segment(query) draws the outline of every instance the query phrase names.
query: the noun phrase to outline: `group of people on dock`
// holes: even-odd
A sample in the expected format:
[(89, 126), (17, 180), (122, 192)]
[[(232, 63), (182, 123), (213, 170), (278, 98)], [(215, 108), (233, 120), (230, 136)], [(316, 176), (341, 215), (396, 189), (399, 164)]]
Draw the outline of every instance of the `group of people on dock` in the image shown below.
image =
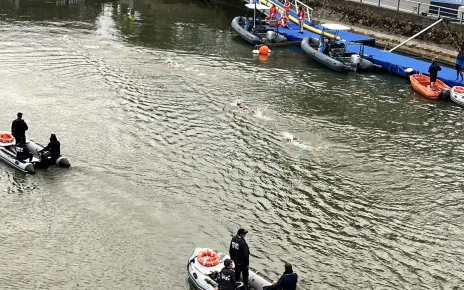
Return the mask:
[[(249, 263), (249, 257), (250, 253), (248, 245), (245, 240), (248, 231), (244, 229), (239, 229), (236, 236), (233, 237), (230, 243), (229, 254), (231, 258), (224, 261), (224, 266), (219, 275), (219, 285), (218, 290), (236, 290), (236, 282), (239, 281), (241, 276), (244, 283), (245, 290), (249, 290), (248, 281), (249, 275), (248, 271)], [(266, 286), (262, 288), (265, 290), (296, 290), (296, 287), (298, 279), (298, 275), (293, 272), (292, 265), (286, 262), (284, 266), (285, 270), (278, 281), (273, 281), (271, 286)]]
[[(286, 0), (284, 4), (284, 12), (281, 16), (279, 20), (277, 20), (277, 15), (279, 11), (278, 10), (275, 4), (273, 4), (269, 11), (269, 17), (266, 19), (271, 26), (278, 26), (286, 28), (289, 28), (289, 19), (291, 7), (290, 6), (290, 1)], [(305, 16), (306, 18), (305, 12), (302, 6), (299, 6), (298, 9), (298, 13), (297, 13), (299, 25), (299, 33), (303, 35)]]

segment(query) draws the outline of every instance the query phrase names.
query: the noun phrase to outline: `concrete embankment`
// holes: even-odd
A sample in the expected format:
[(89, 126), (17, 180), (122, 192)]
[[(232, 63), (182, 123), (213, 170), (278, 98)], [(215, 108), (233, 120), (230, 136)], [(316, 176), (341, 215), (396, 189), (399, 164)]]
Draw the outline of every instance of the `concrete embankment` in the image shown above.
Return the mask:
[[(435, 22), (438, 19), (417, 14), (399, 11), (356, 2), (340, 0), (301, 0), (314, 9), (313, 14), (313, 21), (316, 23), (331, 22), (341, 23), (350, 26), (353, 32), (372, 37), (376, 39), (377, 46), (388, 49), (393, 47)], [(397, 52), (407, 53), (423, 57), (429, 59), (435, 57), (441, 62), (453, 65), (455, 59), (457, 46), (464, 46), (464, 24), (446, 22), (446, 27), (442, 22), (400, 48)], [(214, 3), (220, 3), (237, 8), (243, 8), (243, 0), (208, 0)]]
[[(432, 18), (417, 14), (393, 10), (362, 3), (340, 0), (304, 0), (308, 5), (314, 9), (313, 14), (313, 20), (317, 23), (330, 21), (346, 24), (352, 27), (354, 33), (357, 33), (370, 36), (376, 39), (377, 46), (389, 48), (393, 47), (435, 22), (437, 18)], [(446, 25), (441, 23), (430, 29), (397, 50), (399, 52), (404, 52), (422, 56), (429, 59), (435, 57), (441, 61), (449, 64), (453, 64), (455, 59), (457, 46), (462, 46), (464, 43), (464, 24), (454, 23), (447, 22)]]

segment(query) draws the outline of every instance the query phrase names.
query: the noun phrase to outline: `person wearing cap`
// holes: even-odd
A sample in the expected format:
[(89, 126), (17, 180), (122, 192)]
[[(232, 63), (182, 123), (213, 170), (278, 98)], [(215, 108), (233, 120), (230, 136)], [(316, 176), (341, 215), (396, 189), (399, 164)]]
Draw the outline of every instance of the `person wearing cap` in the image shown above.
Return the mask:
[(289, 263), (285, 263), (285, 270), (281, 277), (280, 277), (278, 281), (273, 281), (272, 285), (263, 287), (263, 290), (296, 290), (296, 287), (298, 279), (298, 275), (292, 271), (292, 265)]
[(241, 109), (246, 109), (245, 105), (240, 101), (242, 100), (237, 99), (236, 102), (237, 107)]
[(51, 158), (51, 162), (54, 164), (59, 157), (61, 156), (60, 151), (60, 143), (57, 139), (56, 135), (55, 134), (51, 134), (50, 141), (46, 147), (41, 150), (42, 152), (45, 151), (49, 151), (50, 153)]
[(227, 258), (224, 262), (224, 267), (221, 271), (219, 275), (219, 284), (218, 288), (215, 289), (219, 290), (235, 290), (236, 288), (236, 283), (235, 274), (233, 269), (232, 260), (228, 259)]
[(249, 274), (248, 270), (249, 262), (249, 254), (250, 256), (249, 248), (245, 240), (245, 237), (248, 231), (244, 229), (239, 229), (236, 236), (233, 237), (230, 244), (229, 253), (231, 258), (234, 262), (235, 266), (235, 277), (236, 281), (240, 280), (240, 276), (242, 275), (243, 281), (246, 289), (248, 289), (248, 278)]
[(14, 136), (16, 140), (16, 144), (22, 144), (26, 142), (25, 132), (29, 129), (26, 123), (22, 118), (22, 113), (20, 112), (18, 113), (17, 114), (17, 119), (12, 122), (11, 131), (12, 135)]

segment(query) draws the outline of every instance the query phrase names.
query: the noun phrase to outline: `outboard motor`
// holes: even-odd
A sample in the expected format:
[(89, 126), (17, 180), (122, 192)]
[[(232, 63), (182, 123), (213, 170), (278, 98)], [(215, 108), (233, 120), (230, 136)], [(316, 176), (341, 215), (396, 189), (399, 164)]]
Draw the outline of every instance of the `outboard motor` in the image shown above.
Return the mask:
[(447, 88), (443, 88), (440, 93), (439, 98), (445, 100), (449, 100), (450, 98), (450, 90)]
[(350, 58), (351, 70), (356, 71), (357, 71), (357, 69), (361, 61), (361, 59), (360, 55), (356, 54), (352, 54)]
[(46, 151), (44, 151), (39, 153), (40, 162), (36, 164), (40, 168), (47, 169), (51, 164), (51, 156), (50, 152)]
[(277, 33), (273, 31), (267, 31), (266, 36), (267, 41), (269, 42), (273, 42), (275, 39), (277, 35)]

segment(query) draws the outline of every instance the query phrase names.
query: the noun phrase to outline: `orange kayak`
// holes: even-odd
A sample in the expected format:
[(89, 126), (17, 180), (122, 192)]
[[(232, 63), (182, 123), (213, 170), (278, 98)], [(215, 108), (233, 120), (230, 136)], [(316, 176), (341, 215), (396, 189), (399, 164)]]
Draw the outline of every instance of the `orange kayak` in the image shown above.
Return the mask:
[(436, 100), (440, 96), (442, 89), (446, 88), (449, 89), (451, 88), (438, 79), (436, 80), (435, 84), (437, 88), (435, 89), (430, 88), (430, 77), (420, 74), (415, 74), (410, 76), (410, 80), (411, 84), (415, 90), (424, 96), (430, 99)]

